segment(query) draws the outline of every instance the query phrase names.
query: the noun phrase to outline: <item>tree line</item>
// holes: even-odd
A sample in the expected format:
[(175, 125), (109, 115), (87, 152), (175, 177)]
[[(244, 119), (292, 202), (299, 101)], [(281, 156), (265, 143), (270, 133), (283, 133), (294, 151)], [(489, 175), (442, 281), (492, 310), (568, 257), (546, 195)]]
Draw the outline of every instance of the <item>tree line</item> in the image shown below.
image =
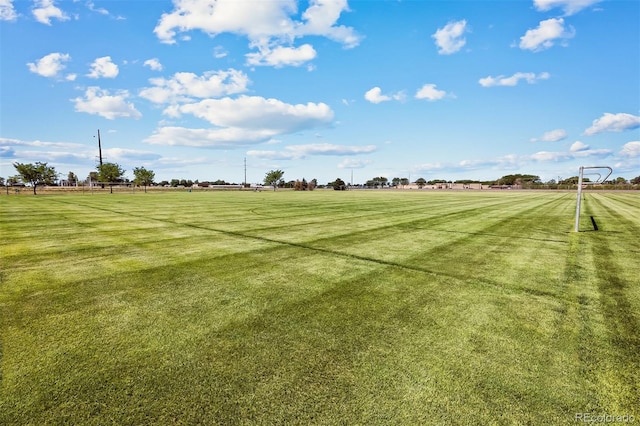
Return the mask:
[[(319, 188), (327, 187), (336, 190), (345, 190), (352, 186), (358, 187), (377, 188), (401, 187), (412, 184), (409, 178), (394, 177), (390, 180), (386, 177), (380, 176), (367, 180), (364, 185), (347, 184), (340, 178), (321, 186), (315, 178), (308, 181), (305, 178), (287, 181), (284, 180), (284, 170), (277, 169), (267, 172), (263, 180), (264, 185), (271, 186), (275, 190), (279, 188), (289, 188), (302, 191), (309, 191)], [(421, 177), (412, 182), (420, 188), (442, 184), (471, 184), (515, 186), (525, 189), (535, 189), (539, 188), (554, 189), (576, 186), (578, 182), (578, 176), (544, 182), (537, 175), (525, 174), (509, 174), (493, 181), (432, 179), (428, 181)], [(113, 193), (113, 185), (124, 183), (132, 183), (139, 186), (143, 186), (146, 193), (147, 186), (154, 185), (155, 173), (143, 167), (137, 167), (133, 169), (134, 178), (132, 182), (124, 178), (125, 171), (119, 164), (107, 162), (97, 166), (95, 171), (90, 172), (86, 180), (89, 184), (108, 185)], [(59, 182), (58, 174), (53, 166), (49, 166), (46, 162), (26, 163), (13, 163), (18, 175), (5, 179), (0, 176), (0, 186), (13, 186), (21, 183), (31, 185), (36, 196), (38, 186), (55, 185)], [(206, 187), (210, 185), (233, 185), (223, 180), (198, 182), (184, 179), (158, 182), (160, 186), (178, 187), (179, 186), (190, 187), (196, 184), (202, 187)], [(640, 186), (640, 176), (628, 180), (620, 177), (602, 183), (614, 187), (627, 185)], [(69, 172), (66, 181), (67, 185), (74, 185), (80, 182), (74, 172)], [(584, 183), (590, 182), (588, 178), (583, 178)]]

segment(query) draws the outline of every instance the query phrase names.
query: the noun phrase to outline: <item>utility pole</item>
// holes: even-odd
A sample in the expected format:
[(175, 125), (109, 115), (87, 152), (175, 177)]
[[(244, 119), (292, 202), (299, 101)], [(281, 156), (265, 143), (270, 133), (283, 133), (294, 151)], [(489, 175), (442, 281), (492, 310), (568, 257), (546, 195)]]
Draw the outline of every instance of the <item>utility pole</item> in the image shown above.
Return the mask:
[(99, 155), (99, 162), (101, 167), (103, 165), (103, 161), (101, 149), (101, 145), (100, 132), (98, 128), (98, 137)]
[(244, 157), (244, 178), (243, 187), (246, 187), (247, 180), (246, 175), (246, 157)]

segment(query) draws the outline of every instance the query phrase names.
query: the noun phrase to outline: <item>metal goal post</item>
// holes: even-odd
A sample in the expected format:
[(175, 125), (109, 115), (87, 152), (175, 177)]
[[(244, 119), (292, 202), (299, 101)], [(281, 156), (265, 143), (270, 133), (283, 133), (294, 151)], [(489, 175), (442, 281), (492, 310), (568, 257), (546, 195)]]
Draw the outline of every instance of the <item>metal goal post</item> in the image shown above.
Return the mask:
[[(579, 233), (579, 221), (581, 208), (582, 192), (583, 186), (590, 185), (600, 184), (606, 181), (611, 175), (613, 171), (611, 167), (607, 166), (581, 166), (579, 169), (578, 183), (577, 196), (576, 208), (575, 223), (574, 231)], [(596, 171), (588, 172), (587, 171), (587, 175), (597, 175), (596, 181), (590, 182), (583, 182), (584, 172), (586, 170), (596, 169), (608, 170), (608, 174), (602, 179), (602, 173)]]

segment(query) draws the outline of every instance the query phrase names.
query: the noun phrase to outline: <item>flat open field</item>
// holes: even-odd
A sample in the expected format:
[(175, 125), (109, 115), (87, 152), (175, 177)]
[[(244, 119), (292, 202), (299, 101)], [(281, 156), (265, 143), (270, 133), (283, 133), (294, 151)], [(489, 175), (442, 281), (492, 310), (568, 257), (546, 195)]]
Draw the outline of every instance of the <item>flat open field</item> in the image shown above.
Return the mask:
[(465, 424), (575, 424), (577, 415), (640, 416), (640, 193), (585, 193), (581, 233), (574, 233), (575, 193), (541, 192), (437, 191), (186, 192), (1, 197), (0, 366), (0, 424)]

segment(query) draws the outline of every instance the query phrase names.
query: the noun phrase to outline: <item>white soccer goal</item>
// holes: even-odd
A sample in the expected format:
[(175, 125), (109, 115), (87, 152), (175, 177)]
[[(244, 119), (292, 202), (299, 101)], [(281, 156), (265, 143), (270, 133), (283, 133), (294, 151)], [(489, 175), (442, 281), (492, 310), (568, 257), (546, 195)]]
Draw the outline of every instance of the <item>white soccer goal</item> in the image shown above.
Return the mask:
[[(612, 168), (608, 166), (581, 166), (579, 169), (577, 196), (576, 209), (575, 224), (574, 231), (579, 233), (579, 223), (581, 207), (582, 193), (583, 186), (600, 184), (606, 181), (613, 172)], [(587, 176), (597, 176), (595, 181), (584, 182), (585, 170), (597, 170), (600, 169), (600, 172), (596, 171), (590, 171), (586, 173)], [(603, 179), (602, 177), (602, 173), (605, 169), (609, 171)]]

